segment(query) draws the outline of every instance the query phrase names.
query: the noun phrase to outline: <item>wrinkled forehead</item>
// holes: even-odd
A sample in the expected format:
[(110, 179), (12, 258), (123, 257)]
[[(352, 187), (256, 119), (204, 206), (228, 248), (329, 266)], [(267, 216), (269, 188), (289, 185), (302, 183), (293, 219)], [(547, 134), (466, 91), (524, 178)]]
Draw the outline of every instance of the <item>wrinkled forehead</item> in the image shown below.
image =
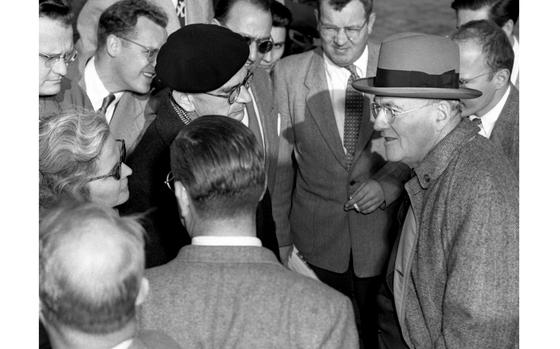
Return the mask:
[(56, 50), (61, 52), (44, 52), (47, 53), (62, 53), (73, 46), (73, 33), (72, 26), (67, 25), (60, 21), (51, 19), (47, 17), (39, 17), (39, 45), (41, 50)]
[(269, 37), (272, 26), (272, 17), (270, 11), (266, 11), (246, 1), (241, 0), (235, 3), (231, 6), (223, 24), (231, 30), (241, 35), (257, 39)]

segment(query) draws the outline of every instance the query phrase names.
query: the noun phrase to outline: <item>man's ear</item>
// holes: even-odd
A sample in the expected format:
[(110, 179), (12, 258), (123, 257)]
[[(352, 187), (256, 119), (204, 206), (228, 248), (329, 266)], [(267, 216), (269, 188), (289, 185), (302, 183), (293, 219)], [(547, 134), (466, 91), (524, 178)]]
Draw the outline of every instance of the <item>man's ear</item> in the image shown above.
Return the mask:
[(497, 89), (501, 89), (505, 88), (509, 85), (510, 79), (510, 71), (506, 69), (499, 69), (494, 75), (492, 79)]
[(367, 31), (368, 29), (368, 34), (371, 34), (373, 30), (374, 23), (376, 19), (376, 15), (375, 12), (372, 11), (368, 18), (368, 25)]
[(442, 130), (447, 124), (451, 118), (452, 112), (451, 104), (448, 102), (444, 100), (437, 102), (436, 111), (435, 124), (438, 131)]
[[(512, 40), (511, 39), (513, 35), (514, 24), (512, 19), (509, 19), (502, 27), (502, 29), (506, 34), (508, 38), (511, 42)], [(513, 42), (510, 43), (512, 43), (513, 46)]]
[(145, 300), (149, 292), (149, 281), (144, 277), (142, 277), (140, 288), (135, 303), (136, 307), (137, 306), (141, 305)]
[(122, 48), (122, 42), (120, 38), (113, 34), (107, 35), (105, 48), (109, 56), (113, 57), (117, 56), (120, 52)]
[(175, 194), (178, 204), (181, 216), (181, 217), (185, 218), (185, 217), (190, 215), (191, 206), (190, 199), (186, 189), (183, 184), (179, 181), (175, 181), (174, 184), (174, 190)]

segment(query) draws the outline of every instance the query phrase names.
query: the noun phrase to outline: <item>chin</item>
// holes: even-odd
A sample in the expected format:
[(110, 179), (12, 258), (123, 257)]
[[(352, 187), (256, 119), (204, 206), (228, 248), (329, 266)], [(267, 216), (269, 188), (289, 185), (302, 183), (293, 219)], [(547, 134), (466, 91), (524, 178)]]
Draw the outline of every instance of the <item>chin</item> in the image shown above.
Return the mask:
[(43, 86), (43, 87), (39, 89), (39, 95), (42, 96), (48, 96), (55, 95), (59, 93), (61, 89), (61, 84), (59, 83), (56, 84), (48, 86)]

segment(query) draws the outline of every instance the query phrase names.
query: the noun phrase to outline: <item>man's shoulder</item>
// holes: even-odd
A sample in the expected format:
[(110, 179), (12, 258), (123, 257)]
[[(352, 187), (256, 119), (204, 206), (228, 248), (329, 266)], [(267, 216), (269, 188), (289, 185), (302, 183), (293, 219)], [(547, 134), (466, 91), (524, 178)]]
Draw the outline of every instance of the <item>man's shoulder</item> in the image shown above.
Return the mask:
[(131, 345), (129, 349), (145, 349), (179, 349), (181, 348), (177, 342), (176, 342), (170, 337), (164, 333), (159, 331), (149, 330), (140, 330), (135, 336)]
[(292, 55), (285, 57), (278, 61), (274, 69), (277, 70), (281, 74), (297, 75), (301, 74), (301, 72), (306, 70), (308, 66), (312, 59), (320, 58), (321, 52), (319, 48), (312, 50), (297, 54)]

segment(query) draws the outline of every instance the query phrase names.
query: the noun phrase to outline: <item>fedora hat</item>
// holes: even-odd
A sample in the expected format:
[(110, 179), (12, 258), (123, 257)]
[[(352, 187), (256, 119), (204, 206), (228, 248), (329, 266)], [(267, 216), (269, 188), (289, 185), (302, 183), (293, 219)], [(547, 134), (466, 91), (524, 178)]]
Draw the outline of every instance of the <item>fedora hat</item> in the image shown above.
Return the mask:
[(459, 68), (460, 64), (459, 47), (451, 39), (440, 36), (416, 33), (400, 33), (387, 38), (381, 43), (376, 76), (356, 80), (352, 85), (356, 89), (361, 92), (383, 96), (415, 98), (454, 99), (469, 99), (478, 97), (483, 94), (480, 91), (459, 86)]

